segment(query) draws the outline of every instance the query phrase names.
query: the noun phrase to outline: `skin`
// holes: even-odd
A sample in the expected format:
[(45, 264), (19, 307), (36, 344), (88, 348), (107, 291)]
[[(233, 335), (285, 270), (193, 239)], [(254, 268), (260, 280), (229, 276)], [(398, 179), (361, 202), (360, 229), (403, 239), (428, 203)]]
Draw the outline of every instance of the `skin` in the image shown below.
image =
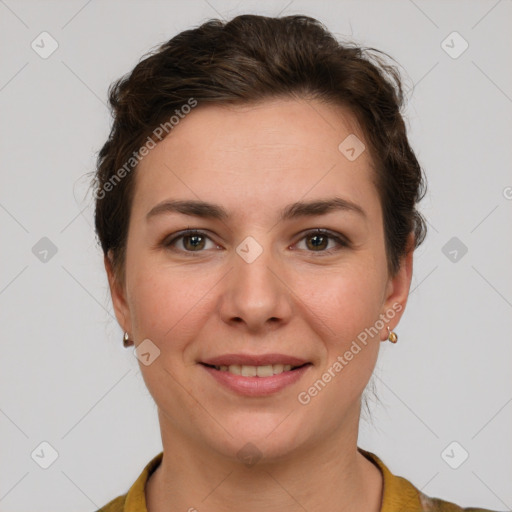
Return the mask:
[[(354, 117), (344, 108), (314, 100), (281, 98), (244, 106), (198, 105), (138, 166), (127, 241), (125, 282), (118, 282), (107, 257), (105, 263), (116, 317), (136, 345), (149, 338), (161, 352), (149, 366), (140, 365), (143, 378), (157, 405), (165, 458), (145, 487), (148, 511), (190, 510), (226, 511), (240, 508), (252, 512), (269, 509), (285, 511), (380, 511), (382, 479), (379, 469), (356, 451), (362, 393), (372, 374), (381, 343), (396, 326), (405, 307), (411, 282), (412, 250), (403, 256), (399, 273), (390, 277), (386, 259), (382, 214), (369, 150), (350, 162), (337, 148), (350, 133), (365, 141)], [(221, 386), (197, 361), (228, 353), (281, 353), (301, 357), (313, 364), (299, 381), (268, 397), (243, 397)], [(297, 394), (308, 389), (350, 347), (353, 340), (396, 304), (403, 307), (306, 406), (298, 403)], [(200, 218), (179, 213), (167, 213), (145, 220), (152, 207), (167, 199), (192, 199), (217, 203), (230, 213), (225, 220)], [(282, 221), (277, 218), (281, 209), (293, 202), (326, 199), (338, 196), (358, 204), (365, 214), (345, 210)], [(236, 253), (237, 246), (250, 235), (264, 251), (250, 264)], [(191, 227), (206, 232), (197, 249), (186, 237), (165, 248), (172, 234)], [(239, 460), (236, 453), (250, 441), (264, 456), (251, 468)], [(314, 245), (312, 229), (323, 228), (348, 238), (350, 244), (342, 247), (329, 237)]]

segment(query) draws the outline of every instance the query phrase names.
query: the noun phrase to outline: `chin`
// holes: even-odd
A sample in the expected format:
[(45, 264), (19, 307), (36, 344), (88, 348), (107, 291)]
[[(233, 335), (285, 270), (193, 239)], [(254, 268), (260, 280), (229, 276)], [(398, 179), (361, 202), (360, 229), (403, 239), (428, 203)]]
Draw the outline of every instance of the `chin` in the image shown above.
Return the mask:
[[(229, 458), (250, 465), (256, 462), (271, 462), (281, 460), (290, 456), (307, 442), (307, 429), (297, 421), (297, 415), (292, 413), (287, 419), (288, 412), (270, 413), (259, 412), (238, 414), (229, 421), (225, 420), (222, 424), (231, 435), (222, 430), (224, 435), (212, 437), (212, 430), (202, 433), (209, 438), (206, 442), (216, 451)], [(217, 435), (221, 432), (216, 430)]]

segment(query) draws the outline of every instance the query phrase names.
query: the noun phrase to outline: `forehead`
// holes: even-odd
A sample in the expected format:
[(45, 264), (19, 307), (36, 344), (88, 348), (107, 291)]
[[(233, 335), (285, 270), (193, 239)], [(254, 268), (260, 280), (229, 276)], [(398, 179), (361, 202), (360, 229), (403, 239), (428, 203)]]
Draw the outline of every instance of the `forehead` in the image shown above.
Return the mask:
[(294, 146), (292, 151), (304, 154), (311, 152), (329, 153), (338, 156), (338, 145), (349, 135), (357, 136), (362, 141), (364, 136), (355, 116), (346, 108), (336, 105), (315, 100), (284, 98), (276, 98), (250, 104), (206, 104), (197, 106), (175, 126), (170, 134), (159, 146), (161, 150), (169, 149), (187, 151), (195, 147), (197, 150), (186, 156), (192, 164), (195, 156), (202, 156), (198, 150), (205, 146), (228, 153), (243, 150), (244, 153), (254, 151), (264, 154), (270, 152), (284, 153), (284, 146)]
[(167, 137), (142, 159), (136, 173), (136, 207), (151, 208), (156, 202), (175, 196), (199, 199), (211, 199), (217, 202), (260, 205), (298, 200), (307, 194), (309, 199), (319, 196), (333, 195), (337, 192), (352, 200), (368, 201), (370, 195), (376, 199), (372, 165), (368, 150), (363, 150), (356, 159), (347, 158), (345, 140), (359, 152), (365, 143), (363, 134), (355, 117), (346, 108), (314, 100), (272, 99), (252, 105), (200, 105), (178, 123)]

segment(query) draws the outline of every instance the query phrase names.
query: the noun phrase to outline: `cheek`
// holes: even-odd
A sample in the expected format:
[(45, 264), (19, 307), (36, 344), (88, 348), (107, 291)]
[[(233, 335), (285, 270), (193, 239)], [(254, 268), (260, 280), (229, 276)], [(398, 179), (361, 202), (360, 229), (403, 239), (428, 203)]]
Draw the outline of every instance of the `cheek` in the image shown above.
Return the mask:
[(361, 396), (371, 377), (378, 356), (380, 345), (380, 338), (377, 331), (371, 329), (379, 317), (381, 305), (381, 291), (374, 271), (351, 267), (351, 272), (339, 272), (324, 282), (326, 291), (322, 293), (319, 289), (316, 293), (305, 295), (308, 307), (318, 313), (322, 320), (323, 355), (316, 373), (305, 383), (297, 397), (300, 409), (311, 421), (310, 428), (315, 431), (314, 418), (322, 418), (322, 433), (336, 430), (339, 426), (341, 417), (358, 417), (358, 410)]
[(350, 342), (351, 337), (356, 336), (360, 331), (374, 323), (377, 319), (382, 305), (383, 291), (385, 284), (385, 276), (382, 269), (377, 265), (372, 266), (369, 259), (363, 255), (353, 258), (360, 261), (356, 264), (351, 262), (327, 273), (321, 273), (317, 272), (313, 275), (304, 273), (295, 281), (294, 290), (310, 312), (322, 321), (325, 327), (327, 337), (341, 343)]
[(332, 317), (355, 328), (361, 329), (367, 326), (368, 322), (374, 322), (381, 306), (381, 299), (382, 293), (380, 285), (376, 275), (368, 269), (361, 272), (354, 271), (343, 279), (341, 280), (339, 293), (340, 311)]
[(158, 265), (152, 265), (150, 259), (144, 261), (139, 261), (132, 269), (132, 281), (127, 283), (131, 298), (130, 307), (134, 331), (140, 339), (150, 338), (161, 350), (172, 352), (182, 351), (185, 345), (201, 324), (201, 319), (205, 314), (205, 306), (208, 302), (208, 291), (215, 287), (215, 278), (211, 275), (205, 275), (200, 272), (188, 272), (180, 268)]
[(130, 308), (134, 329), (140, 337), (149, 338), (159, 345), (160, 335), (165, 328), (169, 329), (179, 319), (180, 311), (183, 306), (183, 300), (178, 300), (179, 292), (179, 284), (175, 282), (176, 286), (170, 286), (170, 279), (142, 262), (132, 268), (132, 281), (127, 283), (130, 299)]
[[(318, 396), (315, 401), (319, 414), (324, 408), (342, 410), (357, 402), (371, 376), (377, 359), (380, 346), (380, 332), (375, 326), (381, 312), (382, 300), (382, 273), (377, 269), (351, 267), (351, 271), (346, 273), (340, 272), (325, 282), (327, 292), (308, 294), (308, 306), (318, 312), (324, 323), (323, 336), (325, 355), (319, 369), (321, 383), (317, 381), (311, 382), (313, 388), (311, 397)], [(332, 414), (333, 422), (336, 415)]]
[[(219, 282), (219, 275), (211, 271), (207, 273), (196, 270), (189, 272), (185, 269), (171, 268), (164, 266), (152, 265), (148, 262), (136, 261), (128, 273), (132, 278), (127, 284), (133, 328), (138, 337), (151, 339), (158, 345), (174, 351), (181, 347), (179, 342), (194, 338), (194, 330), (199, 330), (206, 317), (215, 314), (215, 287), (223, 285)], [(324, 330), (322, 338), (344, 343), (348, 342), (362, 330), (375, 322), (378, 316), (382, 297), (382, 270), (365, 255), (358, 255), (353, 261), (326, 273), (324, 268), (292, 271), (285, 280), (293, 283), (290, 301), (294, 302), (293, 294), (298, 298), (296, 314), (300, 316), (315, 330)]]

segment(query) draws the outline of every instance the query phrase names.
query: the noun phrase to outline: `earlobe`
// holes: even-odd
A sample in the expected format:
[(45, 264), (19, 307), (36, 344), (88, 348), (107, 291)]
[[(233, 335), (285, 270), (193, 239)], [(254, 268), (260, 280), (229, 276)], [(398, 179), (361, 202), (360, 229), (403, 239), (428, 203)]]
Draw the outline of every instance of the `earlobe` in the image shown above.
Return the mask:
[(127, 304), (125, 290), (123, 284), (118, 282), (112, 261), (113, 261), (111, 250), (104, 257), (104, 264), (107, 275), (111, 297), (116, 317), (120, 326), (123, 331), (130, 331), (131, 327), (129, 321), (129, 309)]

